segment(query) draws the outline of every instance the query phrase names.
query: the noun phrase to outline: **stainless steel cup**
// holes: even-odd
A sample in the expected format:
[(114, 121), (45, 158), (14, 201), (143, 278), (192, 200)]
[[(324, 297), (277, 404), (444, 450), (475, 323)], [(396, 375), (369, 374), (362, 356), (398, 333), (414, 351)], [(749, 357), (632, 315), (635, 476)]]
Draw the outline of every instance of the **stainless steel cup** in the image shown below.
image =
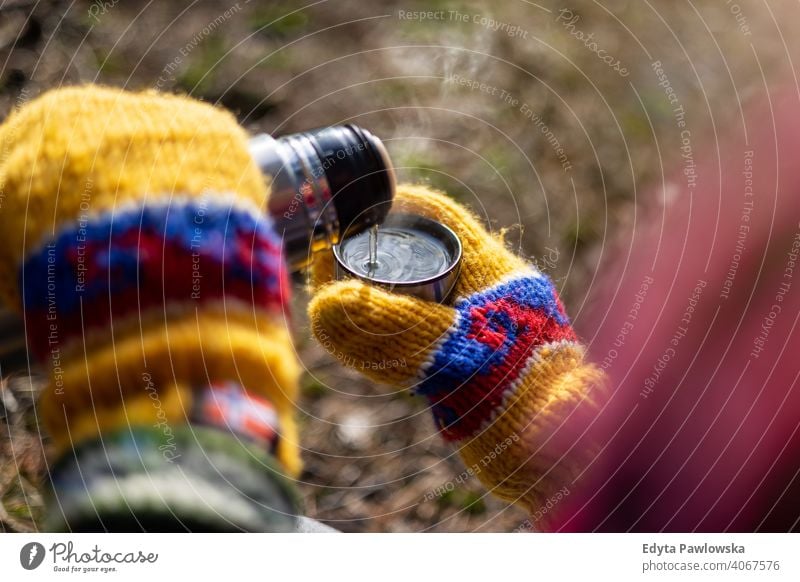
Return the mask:
[(356, 241), (360, 237), (366, 237), (370, 234), (366, 232), (346, 238), (332, 248), (335, 262), (335, 278), (340, 279), (354, 277), (373, 285), (383, 287), (392, 292), (415, 296), (422, 299), (441, 303), (447, 300), (451, 293), (460, 273), (460, 264), (462, 253), (462, 245), (456, 233), (445, 225), (426, 217), (402, 213), (390, 213), (381, 225), (382, 229), (393, 228), (407, 232), (409, 236), (422, 236), (435, 241), (447, 258), (443, 268), (430, 276), (422, 278), (412, 278), (399, 277), (392, 280), (371, 276), (347, 262), (347, 244), (359, 244), (363, 245), (363, 241)]

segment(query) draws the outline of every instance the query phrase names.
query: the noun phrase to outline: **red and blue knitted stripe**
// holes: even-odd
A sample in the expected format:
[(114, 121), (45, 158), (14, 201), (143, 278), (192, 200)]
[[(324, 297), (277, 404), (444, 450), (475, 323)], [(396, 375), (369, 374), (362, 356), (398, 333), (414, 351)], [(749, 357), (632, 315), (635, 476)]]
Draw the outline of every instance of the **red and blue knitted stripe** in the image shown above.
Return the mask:
[(230, 197), (196, 199), (184, 198), (129, 206), (95, 216), (88, 216), (60, 231), (57, 236), (29, 256), (19, 270), (29, 338), (32, 348), (42, 354), (48, 351), (48, 335), (52, 324), (57, 324), (60, 342), (82, 336), (84, 329), (107, 327), (111, 321), (177, 304), (197, 305), (215, 301), (235, 299), (260, 309), (285, 310), (289, 295), (288, 277), (284, 267), (280, 242), (269, 219), (256, 209), (239, 205)]
[(576, 340), (561, 302), (551, 281), (541, 274), (533, 274), (503, 283), (456, 302), (457, 317), (454, 327), (442, 342), (416, 391), (429, 399), (435, 419), (445, 439), (455, 441), (474, 435), (503, 405), (505, 394), (513, 385), (538, 347), (546, 343)]

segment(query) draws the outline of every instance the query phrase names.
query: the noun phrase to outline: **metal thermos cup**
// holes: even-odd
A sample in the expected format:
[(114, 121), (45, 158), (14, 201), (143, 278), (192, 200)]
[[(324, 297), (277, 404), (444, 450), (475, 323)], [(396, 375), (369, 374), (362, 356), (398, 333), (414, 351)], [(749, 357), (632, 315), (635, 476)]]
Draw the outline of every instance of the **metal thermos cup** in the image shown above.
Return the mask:
[[(459, 277), (462, 254), (462, 245), (456, 233), (444, 224), (427, 217), (403, 213), (390, 213), (381, 224), (382, 239), (389, 241), (389, 248), (383, 248), (383, 254), (392, 255), (392, 249), (403, 245), (410, 249), (399, 263), (402, 269), (392, 274), (383, 274), (369, 271), (369, 263), (365, 263), (365, 252), (350, 253), (351, 248), (360, 250), (366, 247), (368, 232), (345, 238), (341, 243), (333, 247), (334, 263), (334, 274), (337, 279), (357, 278), (372, 285), (376, 285), (397, 293), (415, 296), (422, 299), (441, 303), (448, 300)], [(428, 256), (418, 247), (413, 247), (421, 242), (429, 251)], [(415, 266), (425, 265), (424, 273), (415, 272)], [(377, 254), (381, 255), (380, 244), (376, 240)]]

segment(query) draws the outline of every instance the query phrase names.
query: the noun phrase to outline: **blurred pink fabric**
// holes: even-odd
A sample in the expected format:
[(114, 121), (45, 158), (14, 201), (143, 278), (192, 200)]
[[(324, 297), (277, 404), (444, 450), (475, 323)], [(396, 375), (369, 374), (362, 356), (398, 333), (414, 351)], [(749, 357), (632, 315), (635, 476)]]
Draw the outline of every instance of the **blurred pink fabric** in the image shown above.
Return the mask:
[(800, 256), (800, 102), (795, 88), (775, 94), (719, 130), (721, 140), (715, 144), (712, 134), (690, 135), (692, 154), (668, 180), (666, 190), (679, 193), (664, 209), (640, 211), (635, 227), (606, 251), (598, 272), (603, 285), (591, 291), (587, 310), (575, 323), (590, 347), (591, 358), (608, 371), (613, 385), (601, 414), (575, 421), (589, 424), (564, 428), (572, 434), (585, 431), (600, 442), (602, 450), (590, 467), (570, 488), (547, 529), (559, 531), (786, 531), (800, 528), (800, 329)]

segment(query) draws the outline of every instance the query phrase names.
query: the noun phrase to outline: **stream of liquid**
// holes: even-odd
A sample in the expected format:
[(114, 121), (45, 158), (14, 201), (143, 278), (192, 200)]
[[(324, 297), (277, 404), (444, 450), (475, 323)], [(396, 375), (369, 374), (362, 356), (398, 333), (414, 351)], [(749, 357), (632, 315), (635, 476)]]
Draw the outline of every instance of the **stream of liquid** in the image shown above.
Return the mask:
[(370, 278), (394, 283), (424, 280), (437, 276), (443, 272), (450, 266), (451, 256), (444, 244), (434, 237), (424, 232), (396, 226), (382, 226), (379, 233), (377, 227), (348, 239), (341, 244), (342, 261), (356, 274)]
[(369, 232), (369, 255), (367, 267), (369, 275), (373, 276), (374, 271), (379, 266), (378, 259), (378, 242), (379, 226), (376, 224), (372, 226)]

